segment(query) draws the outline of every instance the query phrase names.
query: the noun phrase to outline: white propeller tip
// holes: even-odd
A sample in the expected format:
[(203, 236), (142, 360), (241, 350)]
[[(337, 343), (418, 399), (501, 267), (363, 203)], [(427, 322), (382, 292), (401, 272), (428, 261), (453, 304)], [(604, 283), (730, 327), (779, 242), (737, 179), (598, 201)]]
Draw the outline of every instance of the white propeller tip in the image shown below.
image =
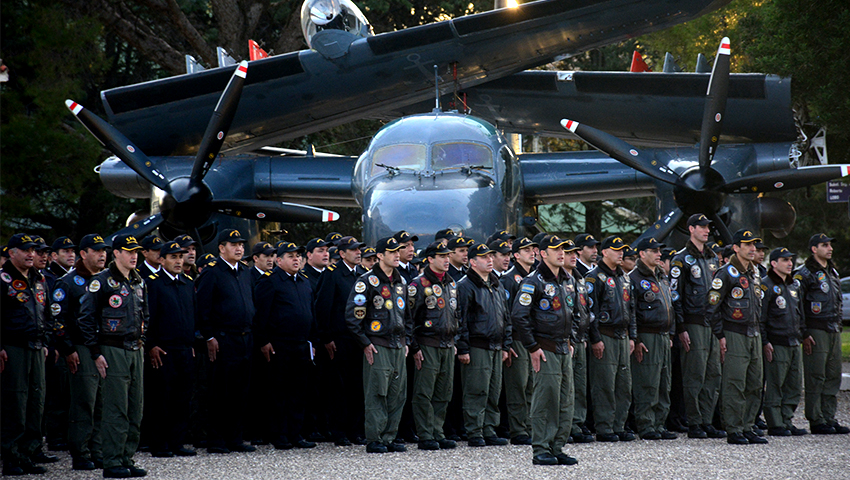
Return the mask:
[(75, 102), (69, 99), (65, 101), (66, 106), (76, 115), (80, 114), (79, 113), (83, 108), (82, 106)]
[(323, 210), (322, 215), (323, 222), (331, 222), (335, 221), (339, 219), (339, 215), (337, 212), (331, 211)]
[(562, 127), (569, 130), (574, 133), (578, 127), (579, 123), (568, 119), (561, 119), (560, 123)]
[(730, 40), (727, 36), (722, 38), (720, 46), (718, 50), (718, 55), (730, 55), (731, 53), (731, 45)]
[(246, 76), (247, 72), (248, 62), (243, 60), (239, 63), (235, 72), (235, 75), (240, 77), (244, 79)]

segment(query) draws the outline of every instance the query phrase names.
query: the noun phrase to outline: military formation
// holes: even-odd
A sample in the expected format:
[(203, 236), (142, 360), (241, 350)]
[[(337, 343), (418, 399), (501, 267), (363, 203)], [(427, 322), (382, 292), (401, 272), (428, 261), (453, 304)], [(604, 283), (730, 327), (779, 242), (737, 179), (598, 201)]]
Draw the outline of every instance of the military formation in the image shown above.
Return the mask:
[(570, 240), (542, 233), (529, 240), (500, 230), (482, 243), (447, 229), (435, 233), (435, 241), (416, 253), (417, 236), (402, 230), (370, 247), (337, 231), (301, 246), (285, 241), (253, 244), (249, 253), (239, 230), (225, 229), (217, 238), (218, 252), (202, 255), (199, 243), (186, 234), (175, 238), (116, 236), (110, 248), (99, 234), (85, 235), (78, 244), (62, 236), (49, 245), (40, 237), (19, 233), (8, 239), (0, 269), (3, 475), (43, 474), (58, 458), (45, 450), (69, 450), (74, 470), (101, 470), (108, 479), (146, 476), (133, 457), (141, 449), (156, 457), (195, 456), (199, 447), (214, 455), (256, 451), (256, 445), (270, 444), (276, 449), (308, 449), (325, 440), (341, 447), (363, 445), (368, 453), (404, 452), (410, 443), (422, 450), (455, 449), (462, 440), (470, 447), (530, 445), (534, 465), (575, 465), (579, 460), (563, 452), (568, 444), (676, 439), (679, 432), (696, 439), (721, 438), (738, 445), (769, 443), (765, 436), (797, 436), (809, 433), (791, 422), (805, 390), (805, 417), (813, 434), (848, 434), (850, 429), (835, 420), (841, 372), (841, 295), (830, 236), (812, 235), (804, 260), (783, 246), (770, 251), (752, 231), (740, 230), (725, 249), (708, 243), (712, 223), (702, 214), (688, 218), (688, 243), (678, 252), (650, 237), (630, 246), (614, 235), (600, 241), (585, 232)]

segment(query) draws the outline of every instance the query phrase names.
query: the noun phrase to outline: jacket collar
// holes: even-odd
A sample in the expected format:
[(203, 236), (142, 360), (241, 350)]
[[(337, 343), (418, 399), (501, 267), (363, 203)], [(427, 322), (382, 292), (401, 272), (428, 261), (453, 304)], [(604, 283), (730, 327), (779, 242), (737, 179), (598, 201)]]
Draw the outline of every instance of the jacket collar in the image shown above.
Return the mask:
[(380, 263), (378, 261), (372, 269), (371, 273), (377, 276), (382, 282), (391, 283), (398, 283), (402, 281), (401, 276), (397, 268), (394, 268), (392, 274), (392, 279), (388, 278), (380, 267)]
[(495, 288), (499, 284), (498, 277), (494, 273), (490, 272), (487, 284), (481, 277), (478, 273), (471, 269), (469, 269), (466, 275), (469, 279), (476, 287), (481, 288), (486, 287), (491, 288)]
[(601, 271), (609, 276), (617, 277), (625, 275), (620, 265), (616, 267), (616, 271), (611, 270), (604, 261), (599, 261), (597, 266)]
[(453, 281), (451, 277), (448, 272), (448, 271), (444, 273), (442, 282), (438, 279), (435, 273), (429, 266), (424, 269), (423, 275), (432, 283), (436, 283), (449, 284)]
[(778, 274), (776, 274), (773, 268), (770, 268), (767, 275), (774, 283), (779, 285), (784, 284), (789, 284), (793, 283), (792, 275), (787, 275), (784, 281)]
[(141, 283), (142, 279), (138, 272), (134, 269), (130, 270), (129, 274), (125, 277), (120, 271), (117, 267), (114, 261), (109, 263), (108, 269), (110, 273), (115, 278), (128, 281), (132, 284), (137, 283)]
[(658, 281), (663, 277), (663, 273), (660, 268), (656, 267), (657, 268), (653, 271), (639, 259), (636, 261), (638, 271), (642, 274), (646, 276), (650, 276), (655, 277)]
[(88, 279), (94, 275), (85, 265), (81, 257), (75, 263), (74, 268), (73, 268), (76, 273), (86, 279)]
[(739, 272), (743, 273), (747, 273), (754, 274), (754, 263), (752, 262), (749, 263), (749, 267), (745, 270), (740, 262), (737, 255), (733, 254), (730, 260), (730, 264), (736, 268)]
[(546, 263), (541, 261), (539, 265), (537, 270), (543, 279), (549, 281), (557, 281), (558, 283), (562, 283), (568, 279), (568, 276), (563, 269), (560, 269), (557, 278), (551, 270), (546, 264)]
[(703, 244), (703, 250), (701, 253), (700, 251), (693, 242), (689, 239), (686, 246), (686, 250), (691, 254), (698, 257), (703, 257), (707, 259), (716, 257), (716, 255), (707, 245)]
[(833, 260), (827, 260), (827, 267), (823, 267), (812, 255), (805, 261), (805, 265), (810, 272), (815, 272), (823, 270), (828, 274), (832, 272), (835, 269)]

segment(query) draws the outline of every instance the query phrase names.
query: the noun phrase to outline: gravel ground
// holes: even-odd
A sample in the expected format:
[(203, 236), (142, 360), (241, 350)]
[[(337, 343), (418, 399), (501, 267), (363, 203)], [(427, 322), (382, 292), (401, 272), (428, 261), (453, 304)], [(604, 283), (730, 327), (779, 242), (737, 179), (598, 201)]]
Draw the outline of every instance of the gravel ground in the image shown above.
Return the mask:
[[(577, 466), (532, 466), (530, 446), (469, 448), (463, 443), (455, 450), (431, 452), (419, 451), (413, 444), (407, 453), (367, 454), (363, 446), (337, 447), (328, 442), (310, 450), (275, 451), (271, 446), (258, 446), (258, 451), (250, 454), (208, 455), (203, 450), (194, 458), (152, 458), (147, 452), (135, 455), (137, 465), (147, 469), (151, 479), (305, 479), (310, 478), (333, 479), (489, 479), (560, 478), (566, 476), (582, 478), (603, 478), (728, 479), (737, 477), (743, 479), (850, 479), (850, 435), (787, 437), (769, 437), (769, 445), (738, 446), (728, 445), (725, 440), (693, 440), (680, 433), (680, 439), (669, 441), (634, 441), (629, 443), (568, 445), (564, 451), (580, 460)], [(83, 479), (102, 478), (100, 471), (78, 472), (70, 469), (70, 458), (66, 452), (60, 452), (61, 462), (48, 466), (48, 474), (40, 478)], [(839, 393), (838, 421), (850, 426), (850, 392)], [(802, 404), (797, 411), (796, 425), (807, 429)]]

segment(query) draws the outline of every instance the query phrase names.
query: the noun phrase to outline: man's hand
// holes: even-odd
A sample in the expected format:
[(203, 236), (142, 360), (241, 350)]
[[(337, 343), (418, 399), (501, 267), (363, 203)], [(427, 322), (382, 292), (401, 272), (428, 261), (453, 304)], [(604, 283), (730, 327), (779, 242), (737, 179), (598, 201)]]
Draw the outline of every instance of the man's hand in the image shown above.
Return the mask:
[(0, 350), (0, 373), (2, 373), (3, 372), (5, 368), (5, 364), (8, 360), (8, 355), (4, 348), (3, 350)]
[(264, 357), (267, 362), (270, 362), (271, 358), (271, 354), (272, 355), (276, 354), (271, 343), (267, 343), (267, 344), (263, 346), (260, 350)]
[(470, 355), (468, 354), (460, 354), (456, 356), (462, 365), (463, 364), (466, 365), (470, 363)]
[(530, 353), (530, 355), (533, 371), (536, 373), (540, 371), (541, 366), (541, 362), (547, 362), (543, 349), (539, 349)]
[(638, 343), (634, 349), (634, 355), (637, 362), (640, 363), (642, 362), (644, 352), (648, 352), (648, 350), (644, 344), (642, 343)]
[(771, 343), (767, 343), (764, 347), (764, 355), (767, 362), (772, 362), (773, 360), (774, 353), (774, 349)]
[(816, 343), (812, 336), (808, 336), (807, 338), (803, 340), (803, 349), (805, 354), (807, 355), (811, 355), (812, 353), (812, 348)]
[(423, 355), (421, 350), (418, 350), (413, 356), (415, 362), (415, 366), (417, 370), (421, 370), (421, 367), (424, 360), (424, 355)]
[(42, 349), (45, 359), (47, 359), (49, 355), (49, 349), (47, 347), (43, 347)]
[(334, 358), (334, 354), (336, 350), (335, 342), (333, 341), (332, 341), (324, 345), (330, 359), (331, 360), (335, 359)]
[(518, 355), (515, 350), (511, 347), (509, 350), (509, 354), (507, 359), (505, 362), (505, 366), (510, 367), (511, 367), (513, 358), (517, 358), (519, 356)]
[(502, 360), (504, 363), (508, 363), (510, 360), (510, 353), (507, 351), (502, 350)]
[(217, 353), (219, 350), (219, 345), (216, 339), (213, 337), (207, 341), (207, 346), (210, 362), (214, 362), (216, 359)]
[(726, 343), (726, 339), (725, 337), (719, 340), (720, 349), (720, 353), (721, 363), (724, 363), (725, 359), (725, 355), (727, 350)]
[(95, 363), (97, 369), (101, 377), (105, 378), (107, 374), (108, 364), (102, 354), (96, 358)]
[(406, 345), (404, 347), (404, 353), (405, 359), (408, 355), (409, 351), (409, 347), (410, 346)]
[(157, 369), (162, 366), (162, 362), (161, 355), (167, 355), (167, 353), (159, 347), (155, 346), (150, 350), (149, 354), (151, 362), (153, 368)]
[(635, 341), (631, 339), (629, 341), (629, 355), (633, 354), (635, 350)]
[(596, 359), (601, 360), (603, 356), (604, 350), (604, 342), (600, 341), (596, 343), (591, 345), (593, 355)]
[(688, 332), (686, 331), (685, 331), (679, 334), (679, 336), (680, 340), (685, 352), (689, 352), (691, 343)]
[(373, 365), (374, 363), (374, 357), (377, 353), (377, 349), (371, 344), (370, 344), (364, 349), (364, 353), (366, 357), (367, 361), (369, 365)]
[(78, 366), (80, 362), (78, 353), (75, 351), (70, 354), (65, 358), (68, 369), (71, 374), (75, 374), (78, 370)]

